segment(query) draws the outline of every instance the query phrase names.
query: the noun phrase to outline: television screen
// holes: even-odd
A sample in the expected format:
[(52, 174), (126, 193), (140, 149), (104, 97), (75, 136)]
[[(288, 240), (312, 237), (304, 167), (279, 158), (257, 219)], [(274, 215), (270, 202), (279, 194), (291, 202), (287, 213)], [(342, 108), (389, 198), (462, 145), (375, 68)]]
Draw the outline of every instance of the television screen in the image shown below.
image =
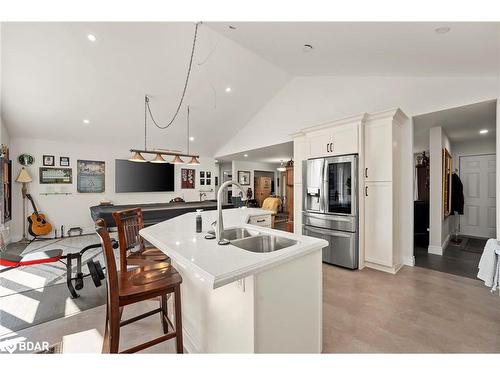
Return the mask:
[(151, 163), (133, 162), (126, 160), (115, 159), (115, 190), (117, 193), (138, 192), (161, 192), (174, 191), (174, 165), (167, 163)]

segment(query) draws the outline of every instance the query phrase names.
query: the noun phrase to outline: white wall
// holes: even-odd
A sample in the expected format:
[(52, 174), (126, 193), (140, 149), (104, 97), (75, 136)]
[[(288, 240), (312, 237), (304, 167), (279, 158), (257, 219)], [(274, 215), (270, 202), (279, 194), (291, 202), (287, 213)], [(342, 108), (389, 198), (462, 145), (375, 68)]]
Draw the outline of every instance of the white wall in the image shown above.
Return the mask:
[(482, 101), (494, 99), (498, 96), (497, 77), (346, 77), (325, 76), (321, 77), (296, 77), (289, 81), (249, 122), (234, 138), (228, 139), (225, 145), (217, 151), (216, 156), (226, 155), (285, 142), (291, 140), (290, 134), (298, 131), (302, 128), (364, 112), (373, 113), (399, 107), (408, 117)]
[[(8, 130), (3, 120), (2, 111), (2, 104), (1, 89), (0, 92), (0, 144), (10, 147), (10, 138)], [(10, 221), (0, 225), (0, 230), (6, 228), (5, 236), (7, 237), (3, 239), (5, 239), (7, 243), (10, 242)], [(2, 55), (2, 24), (0, 21), (0, 58)], [(1, 86), (2, 78), (1, 71), (2, 73), (1, 64), (1, 57), (0, 59), (0, 88)], [(0, 195), (0, 199), (4, 200), (3, 199), (3, 190)], [(0, 189), (3, 189), (3, 185), (0, 184)], [(3, 212), (0, 212), (1, 217), (3, 217)], [(1, 227), (3, 224), (3, 228)]]
[(430, 197), (429, 208), (430, 212), (429, 239), (429, 247), (428, 251), (433, 254), (442, 255), (444, 248), (449, 240), (451, 225), (451, 221), (449, 217), (443, 219), (442, 196), (443, 192), (442, 177), (442, 149), (445, 148), (452, 154), (450, 142), (444, 130), (440, 127), (435, 127), (430, 129), (429, 133), (430, 163)]
[(485, 154), (496, 154), (496, 142), (494, 134), (493, 136), (487, 136), (481, 137), (477, 139), (460, 142), (453, 142), (452, 144), (453, 168), (459, 169), (459, 161), (460, 156), (480, 155)]
[[(160, 193), (115, 193), (114, 170), (115, 159), (126, 159), (130, 156), (127, 148), (110, 144), (110, 146), (86, 144), (75, 142), (66, 142), (30, 139), (24, 138), (12, 138), (11, 143), (11, 158), (15, 159), (20, 153), (29, 153), (35, 157), (35, 164), (29, 167), (29, 171), (34, 181), (28, 185), (28, 190), (32, 195), (41, 211), (46, 214), (50, 222), (59, 229), (62, 224), (67, 228), (74, 226), (81, 226), (88, 233), (94, 229), (90, 214), (89, 207), (97, 204), (105, 198), (116, 204), (150, 203), (167, 202), (174, 197), (181, 196), (187, 201), (198, 201), (200, 188), (205, 190), (211, 187), (200, 187), (199, 180), (199, 171), (212, 171), (212, 188), (214, 188), (215, 177), (219, 172), (213, 158), (205, 157), (200, 158), (201, 165), (197, 166), (175, 165), (175, 191)], [(100, 160), (106, 162), (106, 172), (105, 193), (99, 194), (77, 193), (76, 183), (77, 179), (76, 164), (77, 159), (90, 160)], [(56, 166), (59, 166), (59, 156), (65, 156), (70, 157), (70, 165), (73, 169), (73, 184), (43, 185), (39, 184), (39, 175), (38, 170), (42, 163), (42, 154), (54, 155), (56, 159)], [(13, 218), (11, 230), (13, 240), (20, 239), (22, 232), (22, 208), (21, 189), (19, 184), (13, 184)], [(196, 169), (196, 176), (195, 189), (180, 189), (180, 168), (187, 168)], [(58, 195), (44, 196), (39, 193), (49, 191), (64, 191), (71, 192), (71, 195)], [(14, 160), (13, 165), (13, 178), (17, 177), (21, 166)], [(214, 199), (215, 192), (207, 193), (207, 199)]]

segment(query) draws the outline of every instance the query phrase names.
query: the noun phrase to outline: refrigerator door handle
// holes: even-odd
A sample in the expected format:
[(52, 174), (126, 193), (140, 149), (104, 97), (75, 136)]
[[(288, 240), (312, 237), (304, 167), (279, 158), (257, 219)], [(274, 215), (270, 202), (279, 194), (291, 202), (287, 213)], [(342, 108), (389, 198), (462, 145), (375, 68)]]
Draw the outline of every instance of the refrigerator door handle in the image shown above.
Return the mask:
[(339, 237), (348, 238), (352, 237), (353, 233), (349, 232), (345, 232), (330, 230), (321, 229), (316, 227), (305, 226), (306, 231), (310, 231), (311, 232), (334, 237)]

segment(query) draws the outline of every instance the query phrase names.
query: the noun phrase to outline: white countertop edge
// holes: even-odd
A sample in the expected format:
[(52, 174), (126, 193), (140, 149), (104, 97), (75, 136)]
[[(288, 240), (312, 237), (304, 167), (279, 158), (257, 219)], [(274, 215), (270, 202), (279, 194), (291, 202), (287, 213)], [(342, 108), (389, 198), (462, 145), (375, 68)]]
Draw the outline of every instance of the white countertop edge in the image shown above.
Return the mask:
[[(159, 249), (166, 249), (167, 255), (182, 267), (191, 271), (206, 284), (214, 289), (218, 288), (251, 275), (264, 271), (315, 251), (319, 250), (328, 245), (327, 241), (319, 239), (311, 239), (309, 243), (300, 240), (299, 236), (293, 233), (281, 231), (277, 234), (276, 230), (248, 224), (242, 225), (234, 225), (226, 227), (225, 229), (237, 227), (242, 227), (262, 233), (266, 233), (281, 236), (299, 241), (299, 243), (289, 248), (282, 251), (267, 253), (273, 255), (264, 257), (258, 262), (246, 268), (241, 268), (225, 274), (215, 277), (201, 268), (179, 253), (174, 250), (169, 246), (163, 243), (159, 240), (147, 234), (140, 233), (145, 239)], [(238, 251), (246, 251), (239, 248)], [(230, 244), (224, 246), (234, 246)], [(215, 240), (206, 240), (210, 242)]]
[(317, 244), (308, 244), (307, 248), (303, 246), (298, 249), (284, 253), (283, 256), (277, 256), (271, 260), (267, 259), (264, 259), (259, 263), (245, 269), (236, 270), (233, 272), (215, 278), (213, 286), (214, 289), (255, 274), (262, 272), (303, 256), (315, 251), (319, 251), (323, 248)]
[[(153, 245), (166, 253), (172, 259), (177, 263), (179, 267), (190, 272), (206, 286), (215, 289), (235, 281), (266, 270), (321, 249), (328, 246), (328, 242), (324, 240), (269, 228), (248, 224), (249, 218), (257, 215), (270, 214), (273, 212), (265, 210), (252, 208), (245, 212), (245, 209), (234, 209), (230, 211), (242, 210), (239, 212), (244, 219), (242, 223), (234, 224), (225, 226), (226, 229), (241, 227), (264, 234), (268, 234), (292, 239), (298, 241), (298, 243), (287, 248), (268, 253), (253, 253), (256, 258), (255, 262), (247, 266), (243, 266), (225, 273), (215, 275), (205, 270), (182, 253), (177, 251), (171, 243), (166, 243), (149, 231), (147, 227), (140, 231), (140, 235)], [(168, 221), (177, 220), (184, 216), (195, 215), (192, 213), (188, 213), (155, 225), (165, 225)], [(235, 251), (240, 251), (247, 252), (245, 250), (235, 247)], [(230, 244), (224, 246), (235, 246)]]

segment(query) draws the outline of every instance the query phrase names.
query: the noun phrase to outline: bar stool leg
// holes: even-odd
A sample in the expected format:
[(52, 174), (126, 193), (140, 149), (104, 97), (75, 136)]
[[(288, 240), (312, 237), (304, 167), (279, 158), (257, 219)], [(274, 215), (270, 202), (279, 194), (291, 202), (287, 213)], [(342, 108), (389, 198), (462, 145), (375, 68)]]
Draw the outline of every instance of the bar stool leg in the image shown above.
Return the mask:
[(176, 345), (177, 353), (183, 353), (183, 342), (182, 323), (181, 302), (180, 285), (176, 285), (174, 289), (175, 303), (175, 321), (176, 341)]
[(119, 348), (120, 332), (120, 309), (116, 306), (111, 306), (109, 321), (109, 325), (110, 343), (109, 345), (110, 349), (110, 353), (118, 353)]
[(109, 353), (110, 351), (110, 344), (109, 325), (109, 314), (108, 307), (106, 304), (106, 314), (105, 327), (104, 336), (103, 340), (102, 353)]
[(165, 334), (168, 333), (168, 322), (167, 320), (168, 316), (168, 312), (167, 297), (166, 295), (160, 297), (160, 307), (162, 311), (160, 313), (160, 317), (162, 325), (163, 331)]

